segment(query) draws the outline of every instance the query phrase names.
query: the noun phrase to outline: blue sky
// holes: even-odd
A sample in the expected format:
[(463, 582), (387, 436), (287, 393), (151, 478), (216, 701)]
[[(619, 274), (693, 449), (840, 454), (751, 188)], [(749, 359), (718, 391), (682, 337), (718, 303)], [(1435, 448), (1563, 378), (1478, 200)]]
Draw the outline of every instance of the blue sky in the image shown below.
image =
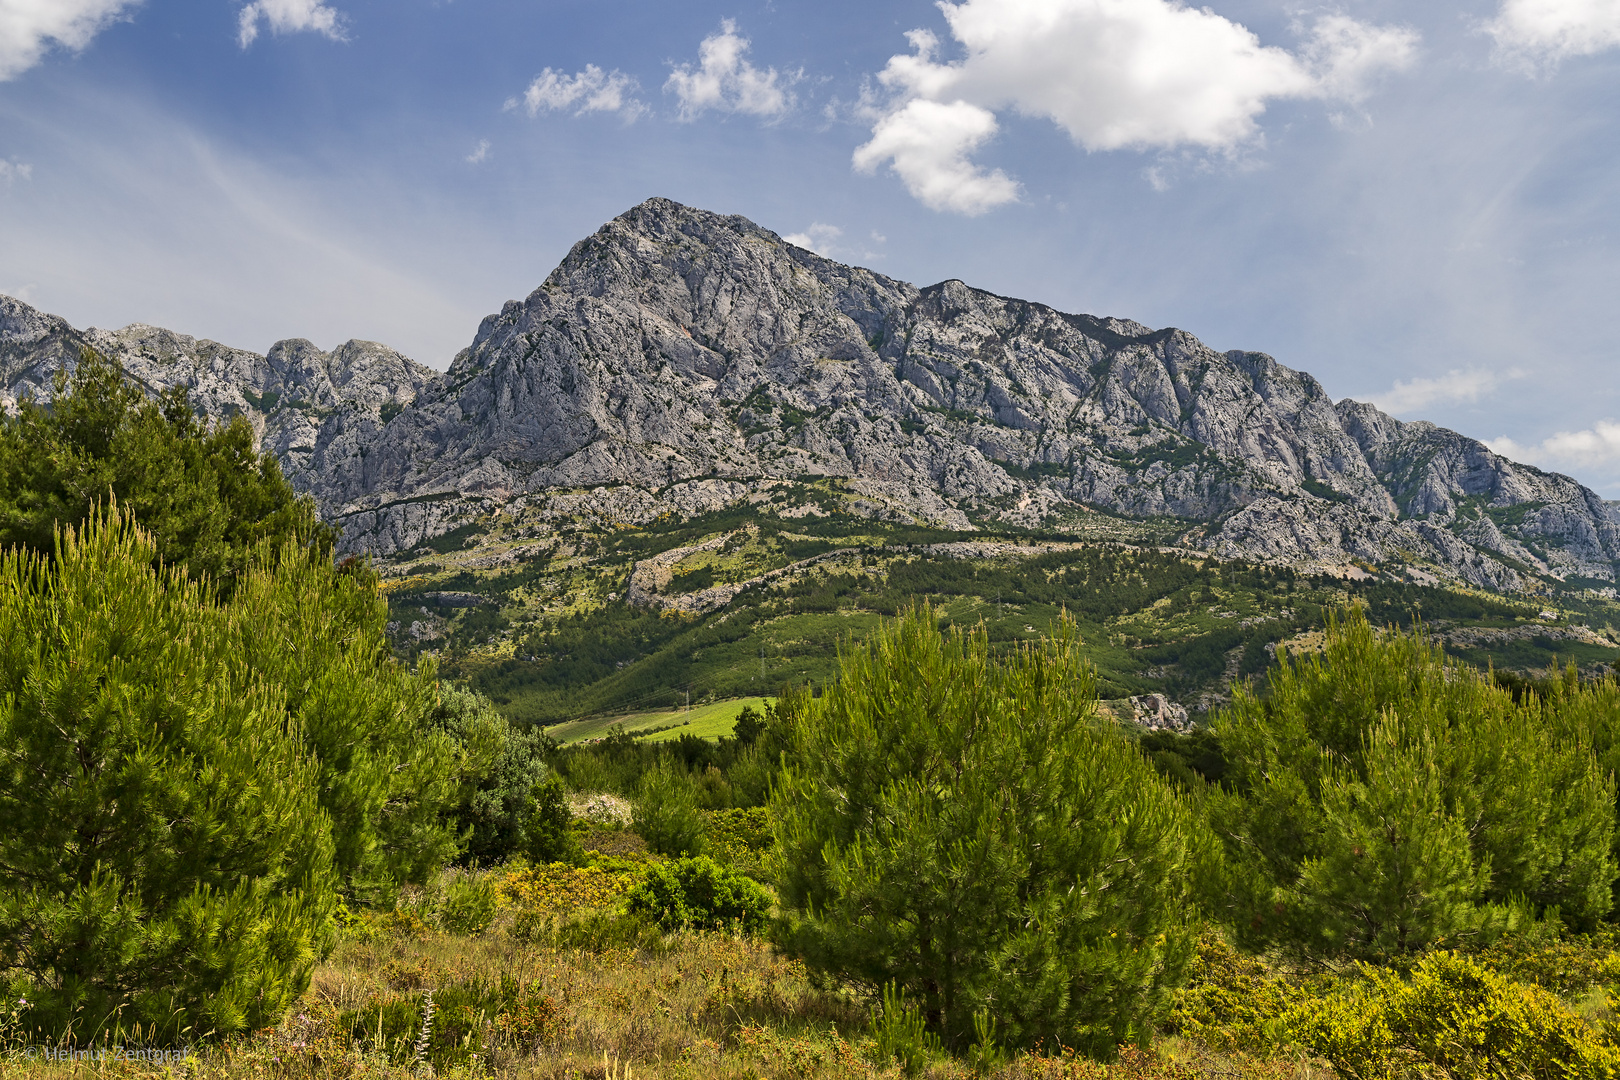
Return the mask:
[(1620, 498), (1620, 387), (1614, 377), (1620, 280), (1620, 0), (1347, 0), (1336, 6), (1237, 0), (1194, 9), (1163, 0), (1000, 0), (777, 3), (461, 0), (0, 0), (0, 289), (85, 327), (143, 321), (257, 350), (296, 335), (328, 348), (352, 336), (384, 341), (439, 369), (469, 342), (480, 317), (535, 288), (572, 243), (650, 194), (747, 217), (831, 255), (922, 285), (949, 278), (1071, 310), (1186, 328), (1216, 348), (1258, 349), (1317, 376), (1333, 396), (1376, 400), (1400, 417), (1433, 419)]

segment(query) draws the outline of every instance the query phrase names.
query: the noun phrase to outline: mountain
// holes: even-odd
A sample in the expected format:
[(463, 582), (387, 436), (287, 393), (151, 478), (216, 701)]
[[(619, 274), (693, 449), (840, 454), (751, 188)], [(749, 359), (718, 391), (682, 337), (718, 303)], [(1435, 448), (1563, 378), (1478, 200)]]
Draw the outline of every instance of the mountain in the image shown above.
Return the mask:
[(48, 394), (50, 374), (86, 344), (118, 357), (150, 389), (182, 382), (208, 416), (246, 412), (293, 479), (342, 525), (348, 550), (398, 555), (498, 512), (532, 522), (535, 536), (580, 522), (635, 524), (749, 503), (820, 513), (797, 480), (829, 480), (843, 508), (869, 517), (926, 521), (961, 530), (994, 525), (1071, 530), (1101, 515), (1158, 519), (1174, 542), (1224, 555), (1347, 569), (1359, 562), (1502, 589), (1614, 582), (1620, 553), (1620, 511), (1572, 479), (1509, 461), (1475, 440), (1425, 422), (1402, 423), (1359, 401), (1333, 402), (1315, 379), (1256, 352), (1215, 352), (1184, 331), (1055, 310), (949, 281), (923, 288), (823, 258), (749, 222), (651, 198), (579, 243), (536, 291), (489, 316), (442, 376), (379, 344), (351, 341), (326, 355), (305, 341), (278, 342), (265, 357), (149, 327), (78, 331), (17, 301), (0, 298), (0, 395)]

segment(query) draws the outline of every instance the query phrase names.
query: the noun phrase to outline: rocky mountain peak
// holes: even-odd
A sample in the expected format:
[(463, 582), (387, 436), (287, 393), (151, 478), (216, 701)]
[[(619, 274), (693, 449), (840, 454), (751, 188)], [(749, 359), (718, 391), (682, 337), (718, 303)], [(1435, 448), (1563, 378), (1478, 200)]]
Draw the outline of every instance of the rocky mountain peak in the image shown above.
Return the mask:
[[(1552, 577), (1613, 581), (1620, 552), (1620, 514), (1573, 480), (1512, 463), (1472, 439), (1427, 423), (1402, 423), (1361, 402), (1333, 402), (1315, 379), (1258, 352), (1216, 352), (1182, 329), (1153, 329), (1123, 318), (1065, 313), (949, 280), (922, 288), (802, 250), (752, 222), (650, 198), (579, 242), (536, 290), (488, 317), (443, 377), (374, 342), (349, 342), (328, 354), (301, 340), (280, 342), (264, 357), (143, 327), (85, 334), (151, 386), (180, 382), (224, 408), (234, 392), (292, 473), (342, 524), (351, 550), (396, 553), (496, 509), (520, 507), (561, 523), (589, 513), (628, 523), (758, 501), (807, 475), (827, 478), (853, 513), (929, 520), (961, 529), (997, 522), (1059, 529), (1095, 511), (1180, 522), (1183, 542), (1226, 554), (1325, 566), (1399, 562), (1480, 584), (1512, 589)], [(9, 392), (29, 377), (15, 374), (74, 332), (12, 300), (0, 308), (0, 360)]]

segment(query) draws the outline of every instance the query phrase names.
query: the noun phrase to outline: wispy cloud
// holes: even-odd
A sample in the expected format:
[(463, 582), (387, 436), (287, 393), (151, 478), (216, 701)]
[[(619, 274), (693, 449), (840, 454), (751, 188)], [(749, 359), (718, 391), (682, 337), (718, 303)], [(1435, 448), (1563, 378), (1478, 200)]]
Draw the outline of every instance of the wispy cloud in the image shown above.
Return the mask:
[(786, 88), (796, 77), (792, 75), (781, 75), (775, 68), (757, 69), (745, 56), (751, 46), (749, 40), (739, 35), (734, 20), (725, 19), (718, 32), (705, 37), (700, 44), (698, 65), (684, 64), (674, 67), (663, 88), (676, 95), (682, 120), (690, 120), (707, 110), (774, 117), (784, 114), (792, 105), (792, 96)]
[(265, 23), (273, 34), (315, 32), (335, 41), (346, 41), (345, 17), (335, 9), (317, 0), (256, 0), (240, 9), (238, 19), (238, 42), (245, 50), (258, 36), (261, 22)]
[(1192, 148), (1224, 154), (1259, 140), (1258, 119), (1272, 99), (1309, 98), (1361, 101), (1382, 75), (1410, 67), (1417, 57), (1418, 34), (1407, 28), (1369, 25), (1335, 13), (1299, 29), (1306, 39), (1298, 53), (1262, 44), (1250, 30), (1208, 10), (1169, 0), (966, 0), (939, 5), (966, 58), (946, 63), (937, 58), (941, 41), (926, 29), (908, 33), (913, 52), (892, 57), (877, 79), (893, 96), (874, 121), (873, 138), (854, 153), (855, 168), (870, 172), (886, 160), (914, 196), (933, 208), (974, 215), (1019, 198), (1017, 183), (999, 171), (980, 168), (971, 158), (996, 134), (999, 110), (1048, 118), (1088, 151)]
[(635, 78), (616, 69), (608, 73), (595, 65), (587, 64), (584, 70), (571, 75), (548, 67), (529, 85), (521, 100), (511, 97), (504, 106), (508, 110), (517, 108), (520, 103), (531, 117), (544, 110), (559, 111), (577, 107), (575, 116), (593, 112), (614, 113), (631, 122), (647, 110), (647, 106), (636, 97), (640, 85)]
[(802, 232), (783, 235), (785, 241), (830, 259), (845, 261), (870, 260), (881, 257), (881, 252), (874, 249), (886, 243), (886, 238), (874, 230), (869, 236), (870, 246), (857, 239), (846, 239), (844, 230), (839, 226), (815, 221)]
[(82, 49), (109, 24), (118, 20), (139, 4), (141, 0), (0, 0), (0, 81), (11, 80), (36, 65), (53, 45), (74, 50)]
[(1397, 381), (1386, 391), (1372, 397), (1372, 403), (1385, 412), (1398, 416), (1408, 415), (1436, 404), (1473, 403), (1492, 393), (1505, 381), (1523, 377), (1524, 372), (1516, 368), (1504, 373), (1490, 371), (1454, 369), (1438, 377), (1419, 377), (1404, 381)]
[(1503, 59), (1519, 66), (1541, 67), (1554, 64), (1571, 57), (1595, 54), (1620, 45), (1620, 5), (1610, 0), (1504, 0), (1496, 17), (1484, 27), (1495, 39)]
[(1605, 419), (1588, 429), (1556, 433), (1538, 443), (1521, 444), (1503, 435), (1486, 443), (1493, 451), (1511, 459), (1548, 468), (1610, 470), (1620, 467), (1620, 423)]
[(481, 139), (476, 145), (472, 152), (467, 155), (464, 160), (470, 164), (481, 164), (489, 158), (492, 144), (486, 139)]
[(31, 179), (33, 165), (6, 159), (0, 159), (0, 180), (8, 184), (16, 180), (26, 180)]

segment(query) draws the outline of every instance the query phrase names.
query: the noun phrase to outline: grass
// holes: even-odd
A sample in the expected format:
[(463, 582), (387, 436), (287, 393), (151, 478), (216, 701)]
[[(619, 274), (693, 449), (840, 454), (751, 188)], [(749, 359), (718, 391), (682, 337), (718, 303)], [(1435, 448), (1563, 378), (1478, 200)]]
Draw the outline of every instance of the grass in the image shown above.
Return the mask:
[[(446, 1078), (524, 1080), (899, 1080), (898, 1062), (877, 1060), (867, 999), (851, 987), (816, 978), (759, 939), (715, 933), (646, 934), (625, 945), (561, 949), (520, 932), (522, 908), (508, 906), (485, 932), (471, 935), (444, 933), (421, 921), (384, 916), (346, 938), (315, 970), (308, 990), (276, 1027), (192, 1049), (183, 1064), (165, 1067), (137, 1061), (47, 1062), (0, 1050), (0, 1075), (31, 1080), (164, 1076), (203, 1080), (273, 1080)], [(920, 1075), (931, 1080), (965, 1080), (978, 1075), (1014, 1080), (1323, 1080), (1321, 1065), (1216, 1054), (1186, 1040), (1175, 1040), (1161, 1053), (1128, 1050), (1111, 1066), (1066, 1054), (1021, 1054), (984, 1074), (938, 1051), (931, 1051)], [(423, 1053), (417, 1050), (427, 992), (433, 993), (434, 1015)]]
[(648, 742), (671, 741), (687, 734), (710, 739), (730, 735), (741, 709), (750, 706), (761, 711), (770, 699), (763, 697), (748, 697), (694, 706), (690, 708), (589, 718), (556, 725), (546, 729), (549, 735), (563, 745), (606, 736), (612, 726), (622, 724), (625, 731), (632, 733), (652, 728), (668, 728), (645, 737)]

